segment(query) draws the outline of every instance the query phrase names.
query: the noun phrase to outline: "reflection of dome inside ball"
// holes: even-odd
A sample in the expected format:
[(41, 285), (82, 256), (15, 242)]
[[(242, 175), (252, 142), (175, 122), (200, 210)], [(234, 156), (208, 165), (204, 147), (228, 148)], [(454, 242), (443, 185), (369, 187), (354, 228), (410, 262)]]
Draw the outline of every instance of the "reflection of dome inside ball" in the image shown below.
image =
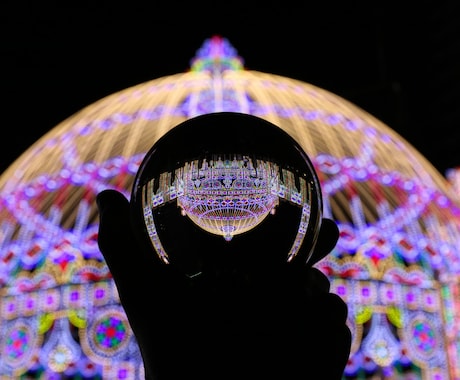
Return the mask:
[(249, 231), (263, 221), (270, 211), (274, 213), (278, 200), (277, 191), (279, 186), (278, 173), (271, 163), (258, 160), (256, 165), (252, 165), (252, 158), (235, 153), (231, 158), (222, 160), (222, 156), (217, 156), (208, 162), (206, 158), (187, 163), (181, 168), (182, 174), (180, 178), (176, 175), (177, 186), (173, 187), (177, 197), (177, 201), (182, 210), (183, 214), (188, 216), (196, 224), (208, 232), (223, 236), (225, 240), (230, 241), (236, 235)]
[(274, 213), (279, 198), (272, 190), (276, 185), (278, 173), (272, 174), (270, 163), (259, 160), (258, 165), (254, 167), (247, 156), (235, 157), (223, 161), (221, 156), (207, 162), (205, 158), (199, 167), (195, 167), (192, 162), (185, 165), (184, 170), (184, 179), (183, 184), (184, 194), (178, 197), (178, 203), (183, 210), (183, 214), (189, 216), (191, 220), (208, 232), (222, 235), (228, 242), (236, 235), (249, 231), (263, 221), (270, 211)]
[[(307, 261), (316, 241), (322, 210), (322, 201), (319, 183), (311, 161), (301, 147), (283, 130), (271, 123), (255, 116), (231, 112), (220, 112), (207, 114), (190, 119), (173, 128), (150, 149), (141, 165), (134, 183), (132, 202), (138, 215), (143, 215), (145, 230), (153, 247), (161, 259), (167, 263), (177, 261), (180, 255), (189, 254), (192, 243), (200, 239), (200, 251), (209, 255), (218, 255), (227, 249), (245, 260), (251, 260), (255, 249), (265, 252), (264, 262), (270, 262), (275, 256), (277, 261), (291, 261), (301, 252), (302, 260)], [(188, 233), (191, 227), (176, 217), (181, 214), (188, 217), (199, 229), (224, 238), (219, 240), (207, 235), (196, 237), (197, 231)], [(216, 126), (224, 133), (216, 133)], [(177, 256), (173, 259), (170, 252)]]

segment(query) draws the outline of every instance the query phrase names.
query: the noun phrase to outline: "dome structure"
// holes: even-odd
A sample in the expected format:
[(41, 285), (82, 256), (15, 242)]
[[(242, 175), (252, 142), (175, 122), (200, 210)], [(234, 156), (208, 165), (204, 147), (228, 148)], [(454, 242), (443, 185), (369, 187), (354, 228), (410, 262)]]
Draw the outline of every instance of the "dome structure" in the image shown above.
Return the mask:
[(153, 144), (176, 125), (195, 116), (212, 112), (233, 111), (258, 116), (280, 127), (296, 140), (312, 160), (322, 186), (324, 215), (335, 220), (340, 228), (340, 238), (332, 253), (316, 265), (331, 279), (331, 290), (341, 296), (349, 306), (348, 322), (353, 338), (350, 358), (343, 379), (392, 378), (435, 380), (460, 378), (460, 282), (460, 213), (459, 203), (444, 177), (412, 146), (388, 126), (347, 100), (311, 84), (281, 76), (245, 69), (242, 59), (226, 39), (216, 36), (204, 42), (192, 61), (190, 71), (151, 80), (110, 95), (90, 105), (58, 124), (21, 155), (0, 177), (0, 375), (11, 378), (26, 374), (30, 377), (55, 378), (62, 372), (67, 376), (116, 379), (143, 378), (142, 361), (108, 269), (97, 246), (98, 216), (95, 204), (95, 195), (108, 187), (119, 190), (129, 198), (134, 177), (146, 153)]

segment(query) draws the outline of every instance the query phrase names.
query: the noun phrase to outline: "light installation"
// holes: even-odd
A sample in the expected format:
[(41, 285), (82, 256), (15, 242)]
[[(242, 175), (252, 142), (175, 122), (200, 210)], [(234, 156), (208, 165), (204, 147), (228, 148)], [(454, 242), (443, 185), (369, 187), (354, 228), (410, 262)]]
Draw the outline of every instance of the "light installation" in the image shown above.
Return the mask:
[[(297, 141), (311, 157), (322, 185), (325, 216), (333, 218), (339, 226), (341, 235), (334, 252), (316, 265), (331, 278), (332, 290), (347, 302), (349, 309), (349, 325), (353, 335), (352, 351), (343, 379), (421, 379), (439, 380), (460, 378), (460, 258), (458, 246), (460, 239), (459, 201), (445, 178), (407, 142), (382, 122), (348, 101), (316, 86), (289, 78), (245, 69), (241, 58), (226, 39), (217, 36), (203, 42), (187, 72), (155, 79), (108, 96), (72, 115), (47, 133), (18, 158), (0, 177), (0, 374), (5, 378), (58, 378), (62, 375), (78, 378), (143, 379), (142, 362), (109, 272), (97, 247), (98, 217), (94, 202), (96, 194), (103, 189), (114, 188), (129, 196), (135, 174), (148, 148), (174, 126), (191, 117), (209, 112), (234, 111), (256, 115), (281, 127)], [(193, 201), (182, 203), (186, 212), (193, 212)], [(267, 196), (265, 207), (269, 209), (274, 201)]]

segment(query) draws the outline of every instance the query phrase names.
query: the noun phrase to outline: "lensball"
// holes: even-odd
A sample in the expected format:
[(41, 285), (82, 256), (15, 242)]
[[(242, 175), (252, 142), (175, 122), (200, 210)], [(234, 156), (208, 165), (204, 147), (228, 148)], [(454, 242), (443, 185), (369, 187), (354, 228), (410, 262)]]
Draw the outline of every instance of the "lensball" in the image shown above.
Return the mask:
[(252, 115), (230, 112), (216, 112), (191, 118), (174, 127), (159, 139), (146, 154), (135, 177), (131, 197), (132, 217), (137, 235), (163, 263), (177, 266), (191, 277), (215, 267), (242, 268), (263, 268), (294, 262), (307, 263), (314, 249), (322, 218), (322, 198), (320, 184), (311, 160), (297, 142), (281, 128), (266, 120)]

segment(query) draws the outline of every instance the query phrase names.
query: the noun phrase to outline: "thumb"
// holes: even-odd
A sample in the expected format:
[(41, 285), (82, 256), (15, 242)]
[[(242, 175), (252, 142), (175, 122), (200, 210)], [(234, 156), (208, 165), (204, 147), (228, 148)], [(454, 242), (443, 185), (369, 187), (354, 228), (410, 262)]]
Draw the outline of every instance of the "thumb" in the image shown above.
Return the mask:
[(339, 229), (335, 221), (327, 218), (323, 218), (322, 221), (317, 241), (314, 251), (309, 261), (309, 265), (312, 266), (321, 260), (329, 254), (335, 246), (338, 240), (339, 236)]
[(99, 248), (107, 264), (122, 297), (124, 293), (128, 294), (135, 291), (139, 288), (152, 269), (152, 265), (154, 265), (154, 252), (150, 255), (146, 252), (142, 250), (136, 239), (130, 219), (130, 204), (126, 197), (121, 193), (115, 190), (103, 190), (97, 195), (96, 200), (99, 212), (99, 221), (98, 242)]
[(136, 245), (135, 238), (132, 232), (130, 221), (129, 202), (123, 194), (115, 190), (105, 190), (97, 194), (96, 198), (99, 214), (99, 221), (98, 242), (99, 248), (105, 259), (110, 269), (117, 271), (119, 266), (126, 261), (131, 262), (133, 260), (126, 260), (130, 252), (134, 250)]

